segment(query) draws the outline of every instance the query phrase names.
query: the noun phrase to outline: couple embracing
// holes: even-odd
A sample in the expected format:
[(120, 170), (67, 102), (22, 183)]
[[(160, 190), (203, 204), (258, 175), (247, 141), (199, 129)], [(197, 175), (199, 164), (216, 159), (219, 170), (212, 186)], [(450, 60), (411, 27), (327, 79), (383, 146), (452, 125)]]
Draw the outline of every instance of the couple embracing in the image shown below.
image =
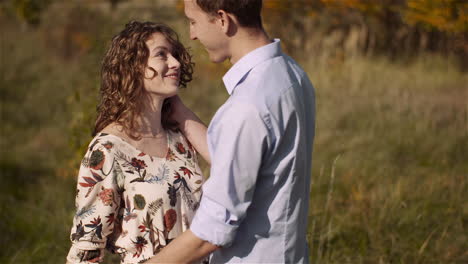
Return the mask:
[[(81, 164), (77, 183), (76, 212), (71, 233), (72, 244), (67, 259), (68, 263), (102, 263), (105, 249), (120, 255), (122, 263), (308, 263), (308, 248), (306, 239), (315, 115), (315, 102), (314, 89), (306, 74), (294, 60), (283, 53), (278, 39), (271, 40), (263, 29), (261, 18), (262, 0), (184, 0), (184, 11), (190, 23), (190, 39), (201, 41), (213, 63), (220, 63), (229, 58), (232, 66), (222, 79), (230, 97), (218, 110), (207, 128), (193, 112), (185, 106), (177, 95), (179, 87), (186, 87), (192, 78), (193, 66), (190, 56), (172, 29), (163, 24), (131, 21), (113, 40), (104, 58), (102, 68), (101, 98), (92, 140)], [(210, 178), (205, 181), (198, 165), (198, 154), (210, 164)]]

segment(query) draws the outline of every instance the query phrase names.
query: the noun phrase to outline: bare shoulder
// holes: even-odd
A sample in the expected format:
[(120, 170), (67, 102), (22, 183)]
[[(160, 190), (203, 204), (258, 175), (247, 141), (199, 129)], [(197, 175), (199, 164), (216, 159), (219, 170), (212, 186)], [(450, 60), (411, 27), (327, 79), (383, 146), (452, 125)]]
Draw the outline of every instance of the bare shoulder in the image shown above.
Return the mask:
[(102, 130), (98, 133), (103, 133), (110, 134), (123, 138), (127, 138), (127, 137), (121, 126), (113, 122), (107, 126)]

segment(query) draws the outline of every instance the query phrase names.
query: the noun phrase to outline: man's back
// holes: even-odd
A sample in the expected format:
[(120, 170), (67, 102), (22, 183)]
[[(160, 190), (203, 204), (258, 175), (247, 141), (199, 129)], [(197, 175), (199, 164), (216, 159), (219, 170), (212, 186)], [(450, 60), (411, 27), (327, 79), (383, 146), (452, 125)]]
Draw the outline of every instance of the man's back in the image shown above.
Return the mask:
[[(208, 132), (208, 142), (212, 161), (211, 176), (204, 187), (204, 200), (191, 229), (198, 236), (215, 244), (224, 246), (212, 254), (212, 263), (242, 262), (271, 263), (308, 263), (308, 250), (306, 241), (307, 215), (310, 185), (311, 166), (315, 116), (314, 90), (304, 71), (290, 58), (282, 53), (278, 41), (253, 51), (237, 62), (225, 76), (224, 81), (231, 96), (225, 104), (219, 109), (210, 125)], [(206, 228), (215, 230), (219, 235), (214, 238), (200, 228), (202, 221), (207, 224)]]

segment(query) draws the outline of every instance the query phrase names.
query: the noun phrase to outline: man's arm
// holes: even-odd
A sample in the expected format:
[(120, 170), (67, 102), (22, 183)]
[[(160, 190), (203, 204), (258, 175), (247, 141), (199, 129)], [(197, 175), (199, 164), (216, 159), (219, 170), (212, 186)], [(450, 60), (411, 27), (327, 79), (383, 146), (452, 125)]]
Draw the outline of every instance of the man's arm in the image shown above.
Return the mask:
[(194, 235), (190, 230), (186, 230), (183, 234), (179, 236), (160, 251), (157, 255), (153, 257), (145, 263), (192, 263), (198, 260), (202, 259), (219, 248), (219, 247), (203, 240)]
[(172, 116), (179, 124), (179, 128), (185, 136), (190, 142), (205, 161), (211, 164), (211, 161), (208, 149), (207, 140), (207, 128), (205, 124), (188, 108), (184, 105), (179, 96), (175, 96), (171, 98), (172, 102), (173, 111)]
[(268, 130), (256, 109), (246, 103), (222, 108), (221, 118), (215, 116), (210, 134), (209, 147), (213, 162), (211, 169), (210, 178), (203, 186), (203, 194), (200, 204), (188, 230), (178, 237), (147, 263), (189, 263), (200, 259), (219, 248), (229, 248), (234, 241), (239, 226), (243, 220), (252, 201), (264, 148), (266, 147)]

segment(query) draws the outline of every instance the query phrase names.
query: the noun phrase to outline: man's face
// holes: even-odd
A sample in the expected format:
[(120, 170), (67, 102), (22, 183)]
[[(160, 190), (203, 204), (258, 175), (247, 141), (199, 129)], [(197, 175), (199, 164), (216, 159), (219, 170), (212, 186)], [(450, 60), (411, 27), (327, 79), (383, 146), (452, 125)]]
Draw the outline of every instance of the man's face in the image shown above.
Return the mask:
[(184, 8), (185, 14), (189, 21), (190, 25), (190, 37), (193, 41), (198, 39), (207, 51), (212, 62), (219, 63), (230, 57), (228, 50), (227, 36), (222, 30), (220, 22), (217, 18), (213, 17), (206, 13), (197, 5), (196, 0), (184, 0)]

